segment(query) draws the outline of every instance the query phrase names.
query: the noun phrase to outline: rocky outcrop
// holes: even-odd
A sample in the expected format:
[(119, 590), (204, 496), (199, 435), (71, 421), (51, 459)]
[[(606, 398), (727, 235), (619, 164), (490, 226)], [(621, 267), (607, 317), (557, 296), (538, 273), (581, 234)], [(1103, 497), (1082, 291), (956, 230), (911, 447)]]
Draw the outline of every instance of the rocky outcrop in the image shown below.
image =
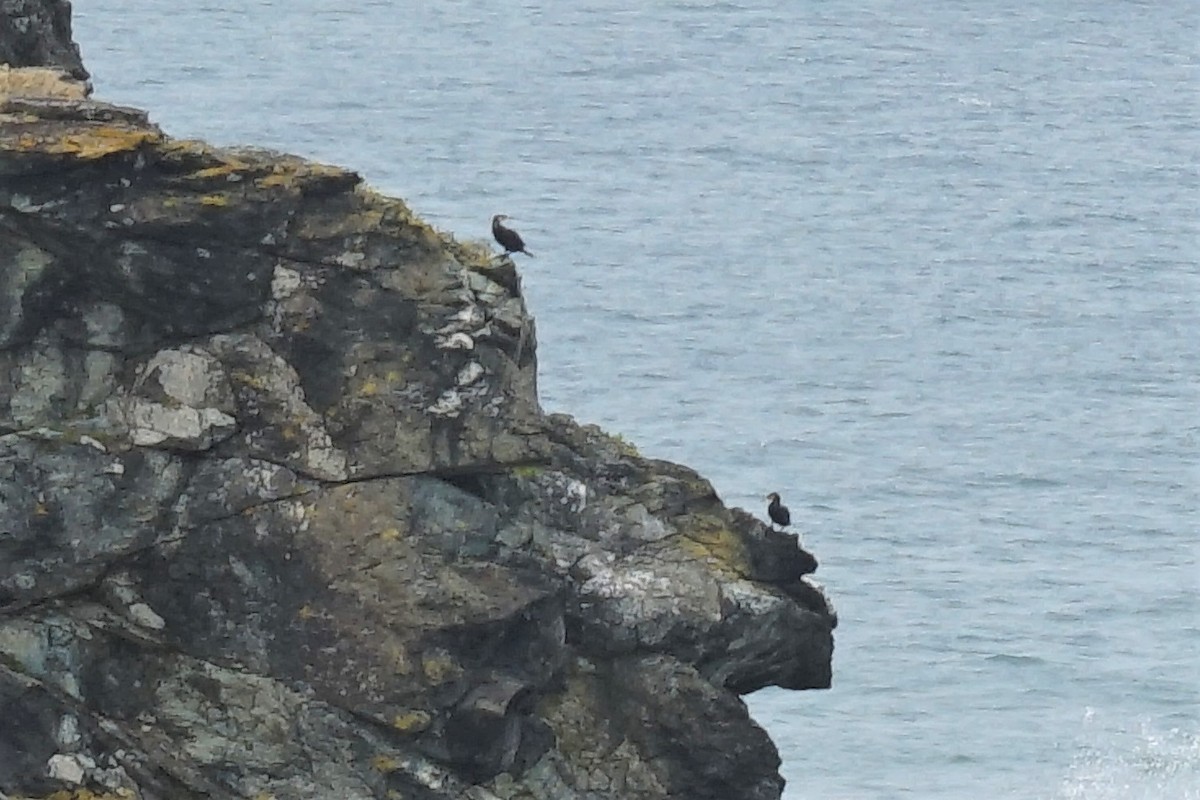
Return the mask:
[(91, 101), (8, 98), (0, 106), (0, 433), (0, 715), (0, 797), (563, 799), (779, 798), (776, 750), (737, 696), (762, 687), (828, 687), (835, 615), (809, 575), (817, 563), (795, 540), (720, 502), (709, 483), (686, 467), (641, 457), (627, 442), (538, 408), (535, 334), (512, 262), (433, 230), (400, 202), (373, 193), (353, 172), (255, 149), (222, 149), (167, 137), (139, 111)]
[(90, 77), (83, 65), (78, 46), (72, 39), (71, 26), (71, 3), (67, 0), (0, 0), (0, 64), (16, 67), (51, 67), (60, 69), (76, 80), (85, 81)]
[(73, 42), (71, 34), (71, 6), (67, 0), (0, 0), (0, 102), (16, 97), (82, 99), (91, 93), (90, 77), (81, 60), (78, 46)]

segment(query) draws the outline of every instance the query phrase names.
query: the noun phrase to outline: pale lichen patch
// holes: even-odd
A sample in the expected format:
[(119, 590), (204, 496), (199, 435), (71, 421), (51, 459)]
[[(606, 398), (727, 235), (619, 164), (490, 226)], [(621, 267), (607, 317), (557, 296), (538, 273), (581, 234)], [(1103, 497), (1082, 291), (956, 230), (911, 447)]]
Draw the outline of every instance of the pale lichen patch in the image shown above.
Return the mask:
[(440, 685), (460, 676), (462, 669), (448, 652), (438, 651), (424, 656), (421, 662), (422, 671), (426, 679), (433, 685)]
[(284, 157), (277, 160), (272, 164), (270, 173), (255, 180), (256, 185), (262, 188), (283, 188), (294, 189), (314, 180), (334, 178), (352, 178), (354, 174), (338, 167), (291, 157)]
[(94, 769), (96, 765), (94, 760), (83, 754), (60, 754), (53, 755), (47, 762), (47, 775), (52, 779), (71, 784), (78, 785), (83, 783), (89, 770)]
[(68, 380), (68, 370), (63, 351), (42, 337), (27, 354), (15, 371), (15, 390), (9, 398), (9, 417), (21, 427), (30, 428), (44, 423), (53, 416), (55, 407), (67, 396)]
[(393, 716), (391, 725), (395, 729), (403, 733), (417, 733), (426, 729), (432, 721), (432, 717), (428, 712), (421, 710), (413, 710), (399, 713)]
[(22, 246), (18, 241), (15, 254), (11, 255), (7, 261), (4, 269), (0, 271), (0, 306), (6, 313), (0, 316), (0, 344), (6, 344), (24, 320), (24, 306), (23, 299), (26, 291), (54, 262), (53, 255), (31, 244)]
[(389, 756), (383, 755), (376, 755), (371, 760), (372, 769), (383, 774), (387, 774), (400, 769), (400, 765), (397, 760)]
[(70, 132), (49, 136), (28, 133), (19, 135), (14, 144), (0, 139), (0, 148), (7, 147), (27, 151), (34, 151), (56, 155), (65, 155), (84, 160), (96, 160), (119, 153), (135, 151), (143, 146), (161, 143), (163, 135), (155, 130), (118, 124), (103, 125), (88, 125), (72, 128)]
[(68, 73), (60, 69), (49, 67), (30, 67), (14, 68), (7, 64), (0, 63), (0, 101), (18, 97), (66, 100), (84, 100), (88, 93), (88, 85), (84, 82), (76, 80)]
[(223, 179), (229, 182), (236, 182), (242, 179), (240, 173), (250, 170), (251, 166), (246, 162), (240, 159), (231, 157), (222, 159), (216, 165), (199, 169), (187, 175), (187, 179), (198, 181), (206, 181), (216, 179)]

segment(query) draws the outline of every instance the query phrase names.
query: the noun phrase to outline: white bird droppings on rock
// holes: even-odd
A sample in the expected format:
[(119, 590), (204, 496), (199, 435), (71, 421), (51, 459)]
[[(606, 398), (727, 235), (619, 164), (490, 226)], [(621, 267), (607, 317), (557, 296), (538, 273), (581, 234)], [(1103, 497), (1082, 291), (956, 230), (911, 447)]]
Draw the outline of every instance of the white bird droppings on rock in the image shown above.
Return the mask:
[(107, 449), (103, 443), (92, 437), (87, 435), (81, 435), (79, 438), (79, 443), (91, 447), (96, 450), (103, 453), (108, 453)]
[(427, 413), (442, 417), (454, 417), (461, 413), (463, 406), (463, 401), (461, 395), (457, 392), (453, 390), (448, 390), (442, 393), (434, 404), (426, 409)]
[(155, 630), (161, 630), (165, 628), (165, 620), (145, 603), (139, 602), (131, 605), (128, 610), (129, 617), (137, 624), (143, 627)]
[(355, 268), (361, 265), (366, 258), (366, 254), (359, 252), (344, 252), (335, 257), (334, 262), (340, 266), (348, 268)]
[(160, 350), (141, 368), (134, 386), (135, 390), (141, 389), (152, 382), (156, 382), (166, 396), (184, 405), (198, 408), (208, 404), (232, 412), (234, 404), (223, 366), (216, 358), (206, 352), (194, 352), (182, 349)]
[(79, 785), (83, 783), (88, 768), (96, 766), (93, 760), (83, 755), (72, 755), (56, 754), (49, 759), (47, 766), (48, 778), (61, 781), (75, 785)]
[(300, 287), (302, 283), (301, 276), (298, 271), (282, 266), (276, 266), (273, 273), (271, 287), (272, 297), (276, 300), (281, 300), (295, 293)]
[(155, 446), (164, 444), (189, 450), (202, 451), (227, 438), (236, 430), (236, 419), (213, 408), (175, 408), (135, 398), (128, 408), (127, 417), (132, 442), (139, 446)]
[(586, 508), (588, 493), (588, 489), (586, 484), (577, 480), (569, 479), (564, 488), (564, 496), (562, 501), (564, 505), (569, 505), (573, 513), (580, 513)]
[(451, 350), (461, 349), (462, 350), (470, 350), (474, 349), (474, 340), (466, 334), (461, 332), (457, 332), (447, 337), (439, 337), (437, 340), (437, 345), (440, 349)]
[(348, 463), (346, 455), (334, 445), (328, 433), (320, 426), (305, 427), (308, 439), (307, 455), (304, 460), (305, 466), (311, 474), (325, 480), (345, 480), (348, 476)]
[(456, 381), (457, 385), (461, 387), (472, 384), (484, 375), (485, 369), (477, 362), (471, 362), (459, 370)]
[(485, 321), (485, 315), (482, 309), (478, 305), (470, 304), (459, 310), (451, 319), (453, 322), (457, 323), (464, 329), (472, 329), (477, 327)]
[(56, 740), (59, 746), (64, 749), (71, 749), (77, 746), (81, 739), (78, 718), (73, 714), (66, 714), (60, 720), (55, 735)]

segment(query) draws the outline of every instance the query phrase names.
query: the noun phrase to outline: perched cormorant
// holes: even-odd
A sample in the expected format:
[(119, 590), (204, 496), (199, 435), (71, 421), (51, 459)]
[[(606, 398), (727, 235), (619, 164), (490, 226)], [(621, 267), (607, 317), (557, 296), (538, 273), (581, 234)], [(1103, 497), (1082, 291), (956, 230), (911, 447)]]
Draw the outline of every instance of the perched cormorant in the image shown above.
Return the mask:
[(790, 525), (790, 514), (789, 509), (781, 504), (779, 494), (772, 492), (766, 497), (770, 502), (768, 508), (768, 515), (773, 524), (777, 524), (782, 527), (786, 527)]
[(507, 215), (499, 214), (492, 217), (492, 232), (495, 239), (505, 250), (505, 255), (515, 252), (520, 252), (533, 258), (533, 254), (528, 252), (520, 235), (515, 231), (502, 225), (502, 220), (508, 219)]

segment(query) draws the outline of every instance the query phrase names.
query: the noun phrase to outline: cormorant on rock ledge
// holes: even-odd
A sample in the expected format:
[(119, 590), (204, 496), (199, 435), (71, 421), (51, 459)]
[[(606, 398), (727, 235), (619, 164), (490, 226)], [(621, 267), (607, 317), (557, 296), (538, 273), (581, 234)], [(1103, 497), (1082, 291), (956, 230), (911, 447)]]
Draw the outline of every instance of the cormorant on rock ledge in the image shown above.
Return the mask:
[(505, 250), (505, 255), (515, 252), (520, 252), (533, 258), (533, 253), (528, 252), (520, 235), (515, 231), (502, 225), (502, 220), (508, 219), (507, 215), (499, 214), (492, 217), (492, 232), (495, 239)]
[(781, 504), (780, 494), (772, 492), (766, 497), (770, 502), (768, 508), (768, 515), (772, 522), (784, 528), (790, 525), (790, 513), (789, 509)]

